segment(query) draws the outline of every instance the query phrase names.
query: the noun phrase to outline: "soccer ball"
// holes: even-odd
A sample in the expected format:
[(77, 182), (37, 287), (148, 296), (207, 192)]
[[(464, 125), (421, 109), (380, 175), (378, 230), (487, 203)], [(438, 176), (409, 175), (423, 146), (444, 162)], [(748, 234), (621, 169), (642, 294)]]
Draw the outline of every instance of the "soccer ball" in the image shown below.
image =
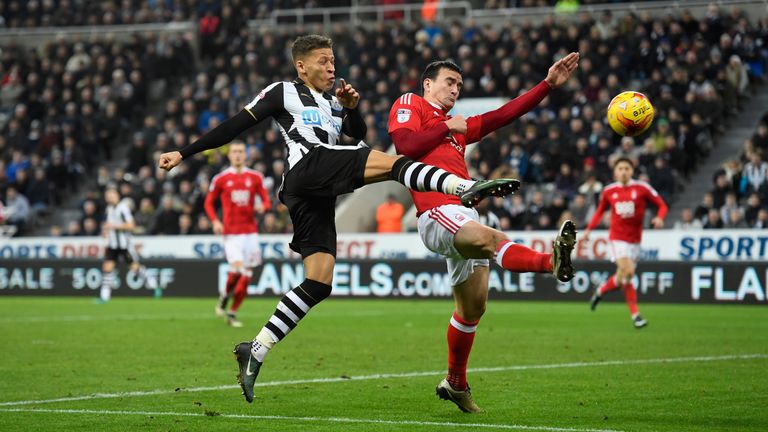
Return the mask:
[(615, 132), (623, 136), (635, 136), (641, 134), (647, 130), (652, 123), (654, 116), (654, 109), (648, 98), (644, 94), (633, 91), (624, 91), (613, 98), (609, 104), (607, 110), (607, 115), (608, 123)]

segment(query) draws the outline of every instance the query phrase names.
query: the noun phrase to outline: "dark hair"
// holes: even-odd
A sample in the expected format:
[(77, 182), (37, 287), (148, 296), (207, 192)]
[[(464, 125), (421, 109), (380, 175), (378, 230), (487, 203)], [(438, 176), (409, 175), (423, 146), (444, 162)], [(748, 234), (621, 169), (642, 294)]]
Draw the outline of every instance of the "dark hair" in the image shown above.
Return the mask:
[(422, 74), (421, 78), (422, 88), (424, 80), (428, 79), (435, 80), (439, 74), (440, 70), (444, 68), (451, 70), (463, 75), (463, 71), (457, 64), (452, 61), (448, 60), (444, 60), (442, 61), (436, 61), (429, 64), (426, 68)]
[(299, 59), (305, 56), (314, 50), (324, 48), (332, 48), (332, 40), (328, 37), (315, 34), (298, 37), (292, 45), (291, 50), (292, 57), (294, 62)]
[(615, 160), (613, 167), (615, 168), (619, 163), (624, 162), (628, 163), (632, 168), (634, 171), (635, 167), (634, 163), (630, 158), (622, 156)]

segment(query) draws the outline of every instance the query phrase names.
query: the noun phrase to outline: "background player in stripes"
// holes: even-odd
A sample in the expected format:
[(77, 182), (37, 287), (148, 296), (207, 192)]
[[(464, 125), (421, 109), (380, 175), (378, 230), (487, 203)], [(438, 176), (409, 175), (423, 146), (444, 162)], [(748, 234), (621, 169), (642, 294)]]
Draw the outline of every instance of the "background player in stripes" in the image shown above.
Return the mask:
[(105, 190), (106, 212), (106, 221), (102, 224), (103, 234), (107, 240), (102, 268), (102, 282), (99, 301), (103, 303), (110, 301), (112, 290), (118, 287), (117, 275), (115, 269), (117, 262), (121, 260), (129, 264), (129, 269), (143, 279), (148, 287), (154, 288), (155, 297), (160, 297), (162, 292), (155, 279), (147, 274), (146, 269), (140, 262), (140, 258), (132, 243), (132, 232), (136, 225), (127, 199), (122, 200), (118, 191), (115, 187), (109, 187)]
[[(258, 229), (255, 217), (256, 205), (260, 214), (271, 208), (271, 203), (267, 192), (263, 185), (263, 175), (245, 166), (246, 158), (245, 144), (241, 141), (233, 141), (228, 147), (228, 158), (231, 165), (215, 176), (211, 181), (210, 188), (205, 200), (205, 211), (212, 222), (214, 233), (225, 235), (223, 240), (226, 258), (229, 266), (225, 290), (221, 295), (215, 309), (217, 316), (227, 316), (227, 323), (234, 327), (242, 327), (242, 323), (237, 319), (236, 314), (247, 293), (247, 289), (252, 277), (252, 269), (261, 264), (260, 246), (257, 233)], [(221, 202), (223, 222), (217, 216), (215, 206), (217, 199)], [(229, 311), (225, 311), (230, 297), (234, 297)], [(255, 199), (258, 195), (260, 202)]]
[(294, 236), (289, 246), (302, 256), (306, 280), (283, 297), (272, 316), (252, 342), (244, 342), (234, 347), (240, 369), (238, 378), (247, 401), (252, 402), (254, 384), (263, 361), (269, 350), (293, 329), (311, 308), (330, 295), (336, 249), (335, 206), (337, 196), (354, 190), (370, 183), (393, 180), (418, 191), (433, 191), (458, 196), (462, 204), (470, 206), (491, 195), (502, 196), (514, 191), (520, 185), (517, 180), (474, 181), (459, 177), (439, 168), (369, 149), (362, 141), (353, 146), (340, 144), (341, 133), (360, 141), (365, 136), (367, 128), (357, 108), (360, 96), (356, 90), (342, 79), (334, 94), (329, 93), (336, 81), (335, 59), (330, 38), (310, 34), (297, 38), (291, 49), (298, 78), (292, 82), (279, 82), (269, 85), (238, 113), (180, 151), (161, 154), (159, 167), (169, 170), (196, 153), (223, 145), (262, 120), (273, 117), (281, 131), (287, 147), (288, 170), (284, 175), (278, 197), (288, 207), (294, 227)]
[(606, 209), (611, 206), (611, 218), (609, 232), (610, 248), (612, 259), (617, 265), (617, 272), (608, 278), (606, 282), (595, 290), (591, 300), (591, 308), (593, 312), (605, 293), (622, 288), (629, 308), (634, 326), (639, 329), (647, 325), (647, 321), (640, 316), (638, 308), (636, 288), (632, 282), (640, 255), (640, 249), (645, 211), (648, 202), (653, 204), (659, 209), (656, 215), (651, 221), (652, 228), (662, 228), (668, 208), (666, 204), (653, 187), (645, 182), (632, 179), (634, 164), (629, 158), (619, 158), (614, 163), (613, 169), (615, 182), (604, 188), (597, 208), (583, 235), (583, 241), (588, 241), (591, 231), (598, 226)]
[[(564, 223), (555, 241), (553, 254), (540, 253), (525, 246), (514, 243), (502, 232), (481, 224), (478, 211), (461, 206), (455, 197), (427, 192), (410, 191), (418, 213), (418, 232), (427, 248), (445, 257), (452, 282), (455, 308), (448, 327), (448, 374), (435, 389), (439, 397), (454, 402), (464, 413), (481, 411), (473, 399), (466, 378), (467, 365), (477, 326), (486, 308), (488, 293), (489, 259), (494, 258), (501, 267), (516, 272), (552, 273), (563, 283), (573, 277), (570, 255), (575, 242), (575, 226), (570, 220)], [(412, 93), (403, 94), (392, 106), (389, 118), (389, 133), (398, 152), (416, 160), (438, 166), (463, 178), (470, 178), (464, 157), (467, 145), (478, 141), (486, 135), (510, 123), (539, 104), (549, 93), (550, 89), (564, 84), (578, 65), (579, 53), (571, 53), (553, 64), (544, 80), (532, 89), (496, 110), (465, 119), (461, 115), (452, 117), (447, 114), (455, 105), (463, 85), (462, 69), (451, 61), (439, 61), (429, 64), (422, 75), (423, 97)]]

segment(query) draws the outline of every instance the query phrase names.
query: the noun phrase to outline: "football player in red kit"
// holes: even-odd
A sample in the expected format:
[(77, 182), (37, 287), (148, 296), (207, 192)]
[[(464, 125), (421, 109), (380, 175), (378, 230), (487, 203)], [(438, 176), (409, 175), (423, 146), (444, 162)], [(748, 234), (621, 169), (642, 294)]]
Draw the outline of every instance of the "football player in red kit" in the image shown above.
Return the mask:
[[(418, 231), (426, 247), (446, 258), (455, 300), (455, 308), (448, 327), (448, 375), (437, 385), (436, 392), (441, 399), (453, 401), (464, 413), (481, 411), (473, 400), (466, 379), (467, 364), (477, 326), (485, 310), (488, 296), (489, 259), (494, 259), (501, 267), (514, 272), (553, 273), (558, 280), (565, 282), (574, 277), (570, 255), (576, 240), (575, 225), (570, 220), (563, 223), (554, 245), (553, 253), (541, 253), (511, 241), (504, 233), (481, 224), (477, 210), (462, 206), (455, 197), (429, 192), (411, 192), (418, 214)], [(423, 96), (407, 93), (396, 100), (390, 111), (388, 130), (398, 153), (413, 159), (434, 165), (465, 179), (470, 179), (464, 157), (467, 145), (508, 124), (538, 105), (549, 93), (550, 89), (564, 84), (578, 65), (579, 53), (571, 53), (555, 63), (549, 70), (546, 78), (533, 88), (496, 110), (465, 119), (461, 116), (449, 116), (462, 88), (462, 71), (454, 62), (438, 61), (428, 65), (422, 76)], [(435, 179), (425, 178), (426, 183)]]
[[(261, 264), (260, 247), (257, 234), (258, 230), (255, 218), (256, 196), (260, 196), (261, 204), (257, 207), (260, 213), (270, 209), (271, 203), (267, 192), (263, 185), (263, 178), (261, 174), (245, 166), (246, 154), (244, 142), (234, 141), (229, 145), (228, 156), (231, 166), (214, 176), (210, 185), (210, 189), (205, 201), (205, 210), (213, 225), (214, 234), (224, 234), (224, 246), (226, 258), (229, 265), (225, 291), (220, 297), (215, 309), (217, 315), (222, 316), (226, 314), (228, 325), (235, 327), (242, 327), (242, 323), (237, 319), (236, 314), (247, 293), (247, 288), (252, 276), (252, 268)], [(214, 204), (218, 198), (221, 202), (223, 221), (218, 218)], [(229, 311), (225, 311), (230, 297), (234, 297)]]
[(596, 211), (582, 237), (582, 241), (587, 241), (591, 230), (598, 226), (607, 207), (611, 207), (611, 216), (609, 232), (612, 259), (617, 265), (617, 271), (601, 286), (596, 289), (591, 300), (591, 310), (595, 309), (605, 293), (622, 288), (635, 328), (641, 328), (647, 325), (647, 321), (640, 316), (638, 309), (636, 288), (632, 282), (640, 254), (640, 245), (646, 206), (650, 202), (658, 208), (657, 215), (650, 221), (653, 228), (662, 228), (668, 208), (666, 204), (653, 187), (645, 182), (631, 179), (635, 168), (633, 162), (627, 158), (620, 158), (615, 161), (613, 168), (615, 182), (604, 188)]

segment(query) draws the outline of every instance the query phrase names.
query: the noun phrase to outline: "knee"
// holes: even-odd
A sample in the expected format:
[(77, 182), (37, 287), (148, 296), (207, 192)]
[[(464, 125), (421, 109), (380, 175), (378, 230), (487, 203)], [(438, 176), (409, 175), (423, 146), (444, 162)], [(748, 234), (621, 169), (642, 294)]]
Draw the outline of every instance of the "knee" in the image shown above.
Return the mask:
[(497, 237), (496, 233), (490, 230), (482, 230), (470, 240), (474, 249), (481, 250), (485, 258), (493, 258), (496, 252), (497, 246), (500, 241)]
[(486, 311), (487, 303), (486, 299), (478, 297), (474, 299), (466, 299), (460, 303), (460, 307), (457, 311), (462, 319), (469, 322), (475, 322), (480, 320)]

